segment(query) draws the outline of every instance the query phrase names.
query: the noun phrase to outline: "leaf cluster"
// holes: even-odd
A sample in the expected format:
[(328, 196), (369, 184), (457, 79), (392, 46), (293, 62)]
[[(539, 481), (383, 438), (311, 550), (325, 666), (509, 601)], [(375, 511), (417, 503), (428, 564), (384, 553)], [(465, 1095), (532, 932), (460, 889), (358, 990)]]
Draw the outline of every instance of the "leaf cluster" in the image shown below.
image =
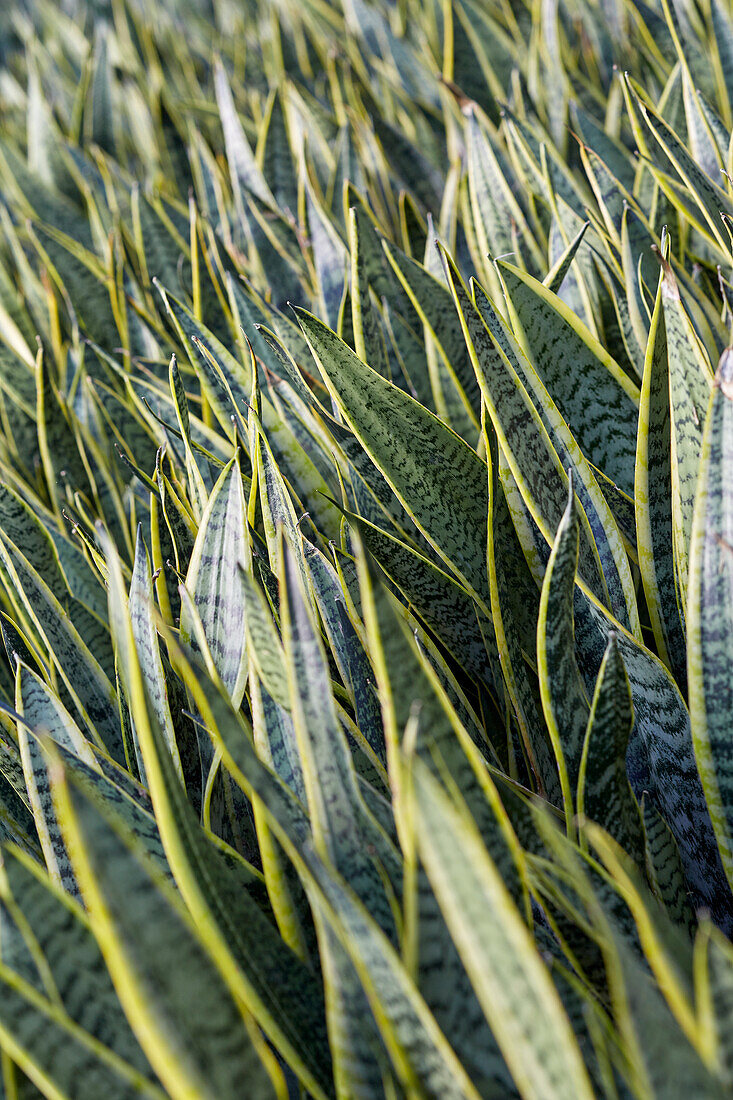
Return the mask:
[(728, 0), (160, 0), (29, 0), (0, 10), (0, 1094), (3, 1098), (423, 1098), (723, 1098), (733, 1087), (733, 376), (729, 333), (733, 316), (733, 15)]

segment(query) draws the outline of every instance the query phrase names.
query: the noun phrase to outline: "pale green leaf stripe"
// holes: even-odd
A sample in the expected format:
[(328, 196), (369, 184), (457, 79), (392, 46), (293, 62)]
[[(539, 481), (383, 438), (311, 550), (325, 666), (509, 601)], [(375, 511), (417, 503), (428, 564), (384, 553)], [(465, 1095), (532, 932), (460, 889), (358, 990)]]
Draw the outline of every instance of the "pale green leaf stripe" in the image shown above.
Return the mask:
[(281, 576), (281, 608), (293, 721), (316, 849), (340, 871), (385, 931), (394, 935), (394, 922), (383, 878), (384, 871), (394, 883), (400, 876), (398, 856), (367, 810), (358, 787), (352, 756), (337, 718), (325, 654), (310, 617), (293, 552), (285, 543), (282, 550), (284, 566)]
[(47, 869), (52, 878), (74, 898), (79, 898), (79, 888), (52, 801), (47, 761), (41, 749), (37, 736), (24, 725), (18, 722), (18, 737), (26, 785), (36, 827)]
[(265, 1055), (261, 1038), (253, 1034), (229, 988), (176, 897), (136, 850), (134, 836), (112, 817), (108, 808), (102, 814), (74, 783), (58, 775), (54, 794), (58, 813), (74, 856), (76, 874), (81, 882), (92, 925), (124, 1009), (142, 1047), (167, 1090), (176, 1100), (193, 1095), (212, 1100), (240, 1097), (244, 1082), (252, 1095), (268, 1098), (282, 1093), (273, 1083), (271, 1056)]
[(218, 850), (202, 830), (173, 764), (153, 709), (149, 707), (142, 673), (132, 651), (131, 625), (125, 613), (125, 597), (119, 562), (112, 548), (108, 546), (110, 617), (120, 651), (130, 650), (126, 665), (132, 714), (137, 726), (143, 760), (165, 849), (179, 888), (199, 929), (205, 930), (204, 940), (234, 996), (248, 1007), (301, 1076), (308, 1090), (322, 1099), (331, 1093), (320, 986), (274, 930), (258, 907), (251, 889), (259, 883), (250, 867)]
[[(183, 775), (169, 704), (164, 672), (154, 619), (154, 602), (152, 578), (147, 550), (142, 535), (142, 527), (138, 526), (133, 572), (129, 597), (129, 610), (134, 641), (148, 697), (154, 710), (179, 774)], [(144, 765), (136, 732), (133, 724), (137, 761), (141, 777), (145, 777)]]
[[(222, 472), (209, 498), (197, 535), (186, 579), (186, 587), (198, 612), (211, 656), (217, 672), (236, 705), (242, 701), (247, 671), (244, 596), (240, 568), (247, 569), (251, 558), (246, 520), (246, 508), (238, 459), (236, 455)], [(184, 641), (190, 641), (193, 630), (184, 606), (182, 610), (181, 634)]]
[(728, 881), (733, 882), (733, 747), (730, 733), (733, 710), (733, 679), (730, 674), (733, 657), (733, 351), (726, 348), (718, 367), (707, 413), (692, 531), (688, 600), (688, 680), (692, 733), (699, 770)]
[(665, 319), (669, 373), (669, 395), (672, 430), (671, 454), (672, 507), (674, 556), (683, 614), (686, 603), (688, 576), (688, 563), (698, 472), (704, 427), (710, 392), (711, 377), (690, 322), (683, 308), (675, 278), (669, 266), (665, 264), (661, 292)]
[(478, 1094), (415, 987), (392, 945), (352, 891), (341, 881), (307, 848), (303, 854), (305, 864), (314, 884), (308, 891), (322, 919), (328, 922), (356, 969), (394, 1064), (405, 1087), (433, 1100), (477, 1100)]
[(551, 978), (536, 949), (535, 943), (486, 851), (469, 815), (454, 806), (423, 764), (415, 759), (412, 763), (420, 854), (451, 932), (485, 1014), (524, 1100), (593, 1100), (594, 1095), (575, 1036)]
[(307, 311), (300, 309), (297, 313), (325, 382), (351, 427), (416, 524), (447, 565), (483, 603), (488, 599), (485, 558), (487, 481), (486, 467), (474, 450), (420, 404), (365, 365), (335, 334)]
[(272, 611), (262, 590), (251, 573), (242, 571), (242, 582), (245, 594), (246, 612), (246, 628), (251, 644), (249, 650), (250, 658), (269, 695), (284, 710), (289, 711), (291, 707), (283, 647), (274, 620)]

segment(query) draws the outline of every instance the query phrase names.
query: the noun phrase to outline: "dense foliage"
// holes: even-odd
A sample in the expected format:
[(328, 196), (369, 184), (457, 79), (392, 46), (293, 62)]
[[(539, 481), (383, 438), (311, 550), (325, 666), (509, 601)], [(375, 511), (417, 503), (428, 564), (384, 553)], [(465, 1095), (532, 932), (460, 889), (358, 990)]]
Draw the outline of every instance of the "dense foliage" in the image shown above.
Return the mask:
[(733, 312), (733, 13), (728, 0), (347, 0), (26, 0), (0, 10), (0, 1034), (2, 1095), (9, 1098), (250, 1098), (716, 1098), (733, 1091), (733, 355), (727, 348)]

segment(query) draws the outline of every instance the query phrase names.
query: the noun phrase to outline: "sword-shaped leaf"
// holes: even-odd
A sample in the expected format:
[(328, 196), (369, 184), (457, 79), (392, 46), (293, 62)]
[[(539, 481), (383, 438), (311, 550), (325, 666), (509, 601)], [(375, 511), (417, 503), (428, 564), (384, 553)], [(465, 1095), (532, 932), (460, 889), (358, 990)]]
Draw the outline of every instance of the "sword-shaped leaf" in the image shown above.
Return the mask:
[(701, 991), (705, 1009), (710, 1015), (715, 1038), (717, 1061), (724, 1089), (729, 1090), (733, 1081), (733, 1044), (731, 1040), (731, 1007), (733, 995), (733, 954), (730, 941), (711, 924), (704, 922), (701, 928), (695, 948), (705, 957), (706, 969)]
[(664, 264), (661, 290), (665, 321), (669, 371), (669, 402), (672, 431), (671, 454), (673, 541), (680, 604), (684, 615), (686, 603), (691, 532), (698, 472), (704, 427), (712, 379), (705, 355), (682, 304), (676, 280), (668, 264)]
[[(247, 672), (245, 616), (245, 600), (240, 569), (248, 569), (251, 557), (246, 519), (246, 506), (238, 459), (236, 455), (222, 472), (209, 498), (198, 532), (186, 578), (186, 587), (197, 610), (215, 669), (237, 706), (242, 701)], [(182, 612), (181, 634), (185, 643), (190, 640), (193, 630), (184, 605)]]
[(729, 125), (733, 119), (733, 23), (730, 15), (722, 0), (712, 0), (710, 9), (713, 32), (714, 48), (718, 58), (723, 81), (723, 91), (725, 99), (722, 105), (725, 122)]
[(367, 366), (326, 326), (306, 310), (296, 311), (324, 380), (352, 429), (413, 520), (447, 565), (480, 600), (486, 600), (487, 588), (485, 565), (486, 516), (486, 467), (473, 449), (424, 407)]
[(269, 1098), (283, 1094), (271, 1056), (240, 1007), (227, 975), (218, 967), (177, 897), (155, 872), (135, 845), (135, 836), (105, 807), (102, 812), (58, 766), (56, 772), (55, 795), (57, 810), (70, 845), (92, 925), (124, 1009), (142, 1047), (167, 1090), (175, 1097), (182, 1097), (194, 1087), (200, 1096), (219, 1100), (240, 1095), (243, 1081), (254, 1094)]
[[(463, 337), (459, 320), (452, 308), (448, 289), (423, 266), (392, 245), (384, 241), (383, 248), (387, 259), (418, 314), (439, 358), (432, 371), (430, 378), (435, 404), (441, 415), (461, 435), (468, 440), (476, 436), (480, 411), (480, 392)], [(428, 355), (428, 368), (432, 360)]]
[(639, 567), (656, 644), (660, 653), (684, 691), (686, 684), (686, 644), (683, 616), (679, 608), (673, 549), (673, 509), (672, 498), (670, 393), (667, 368), (668, 356), (665, 316), (662, 302), (663, 284), (661, 278), (650, 327), (645, 359), (640, 407), (634, 496)]
[(18, 723), (18, 737), (26, 785), (38, 836), (48, 872), (54, 881), (75, 898), (80, 898), (78, 885), (70, 859), (66, 843), (62, 834), (52, 800), (47, 760), (38, 737), (27, 726)]
[(508, 1066), (524, 1097), (542, 1100), (571, 1096), (591, 1100), (593, 1093), (578, 1044), (549, 972), (463, 804), (452, 802), (418, 759), (412, 761), (419, 852), (447, 923), (480, 1002)]
[[(129, 599), (129, 610), (135, 644), (150, 704), (154, 709), (160, 727), (164, 733), (169, 750), (180, 774), (182, 770), (170, 708), (167, 689), (154, 618), (154, 603), (152, 578), (147, 550), (139, 527), (136, 541), (135, 556)], [(140, 773), (144, 777), (144, 766), (136, 737), (135, 743)]]
[(733, 687), (730, 674), (733, 648), (733, 352), (727, 348), (721, 358), (708, 408), (692, 532), (688, 608), (688, 665), (690, 712), (698, 766), (726, 873), (733, 883), (733, 851), (730, 844), (733, 827), (733, 752), (731, 747), (729, 718), (733, 704)]
[(570, 478), (568, 505), (560, 523), (544, 577), (537, 630), (537, 657), (542, 704), (559, 771), (566, 816), (570, 827), (585, 735), (590, 711), (587, 693), (576, 658), (573, 608), (578, 557), (579, 528), (572, 477)]
[(236, 995), (247, 1006), (314, 1095), (323, 1098), (332, 1093), (320, 985), (282, 940), (255, 900), (258, 881), (250, 868), (219, 849), (202, 829), (190, 805), (147, 694), (141, 667), (133, 652), (132, 627), (126, 614), (119, 565), (110, 551), (110, 611), (119, 651), (126, 650), (125, 666), (132, 711), (161, 836), (176, 882), (209, 950)]
[(478, 1093), (413, 983), (401, 960), (388, 939), (355, 893), (314, 855), (305, 852), (305, 863), (318, 891), (313, 901), (320, 919), (329, 925), (357, 972), (396, 1072), (404, 1086), (434, 1100), (446, 1098), (477, 1100)]
[(292, 706), (292, 714), (316, 850), (344, 876), (387, 934), (393, 934), (393, 919), (383, 876), (393, 881), (397, 870), (397, 855), (366, 807), (358, 786), (354, 764), (337, 717), (325, 655), (313, 625), (293, 552), (287, 544), (283, 542), (280, 596), (286, 659)]
[(26, 724), (38, 735), (47, 733), (58, 743), (77, 756), (92, 768), (98, 768), (91, 746), (66, 708), (58, 697), (39, 676), (20, 661), (17, 666), (16, 683), (16, 708)]
[(336, 662), (343, 681), (353, 698), (356, 723), (378, 759), (384, 763), (385, 746), (379, 704), (374, 687), (374, 673), (363, 645), (349, 616), (348, 607), (336, 571), (316, 547), (304, 540), (304, 552), (317, 606)]
[(645, 862), (647, 878), (654, 893), (664, 905), (672, 920), (688, 929), (692, 928), (694, 919), (688, 896), (679, 848), (671, 829), (649, 797), (643, 796), (641, 802), (641, 810), (644, 824)]
[(490, 782), (477, 761), (479, 753), (469, 738), (409, 634), (409, 627), (368, 560), (360, 557), (360, 583), (369, 639), (374, 657), (388, 742), (390, 773), (395, 794), (395, 819), (406, 861), (405, 911), (407, 920), (404, 932), (406, 950), (415, 956), (415, 980), (421, 995), (475, 1083), (499, 1083), (498, 1088), (511, 1089), (508, 1072), (491, 1034), (422, 866), (413, 864), (416, 837), (409, 809), (409, 778), (404, 773), (398, 756), (403, 738), (414, 733), (416, 749), (432, 769), (448, 771), (468, 797), (477, 822), (496, 857), (509, 890), (523, 904), (522, 859), (518, 856), (516, 842), (495, 798), (492, 805), (487, 794)]
[(696, 203), (701, 214), (700, 227), (723, 254), (727, 253), (728, 246), (721, 228), (721, 213), (729, 216), (733, 215), (733, 203), (727, 193), (700, 168), (680, 140), (676, 133), (652, 107), (637, 96), (638, 108), (657, 144), (665, 153), (685, 185), (684, 195)]
[(272, 194), (259, 167), (238, 115), (228, 78), (222, 64), (219, 60), (215, 67), (215, 88), (218, 107), (223, 129), (227, 158), (231, 176), (232, 185), (243, 212), (244, 206), (241, 188), (251, 191), (265, 202), (272, 203)]
[(117, 760), (124, 760), (124, 754), (114, 688), (52, 592), (18, 549), (0, 539), (0, 557), (22, 606), (48, 648), (60, 675), (86, 724), (90, 735)]
[(513, 188), (475, 110), (470, 107), (464, 109), (467, 116), (466, 126), (468, 178), (472, 209), (479, 245), (484, 261), (484, 270), (490, 276), (489, 258), (514, 252), (517, 245), (528, 254), (534, 268), (543, 266), (543, 258), (537, 242), (530, 232)]
[(246, 627), (251, 644), (250, 657), (269, 694), (277, 704), (288, 711), (291, 707), (284, 654), (271, 609), (264, 594), (251, 573), (243, 573), (242, 580), (246, 597)]
[(80, 1100), (97, 1100), (102, 1095), (118, 1097), (122, 1100), (164, 1100), (164, 1091), (96, 1041), (53, 1002), (42, 995), (5, 965), (0, 962), (0, 1038), (4, 1048), (44, 1096), (76, 1097)]
[(361, 359), (384, 377), (390, 377), (390, 369), (383, 335), (377, 311), (371, 299), (367, 265), (356, 215), (356, 210), (352, 208), (349, 212), (347, 227), (349, 235), (349, 244), (351, 271), (351, 296), (352, 324), (354, 335), (354, 349)]
[(629, 564), (618, 529), (587, 462), (539, 377), (522, 353), (481, 289), (475, 286), (476, 305), (471, 302), (454, 264), (446, 259), (446, 270), (482, 392), (498, 439), (529, 512), (550, 546), (567, 503), (567, 470), (571, 465), (576, 475), (576, 487), (582, 507), (579, 570), (582, 582), (637, 634), (640, 630)]
[[(633, 492), (638, 390), (634, 384), (563, 302), (525, 272), (503, 260), (498, 265), (519, 340), (528, 358), (544, 383), (586, 457), (626, 492)], [(611, 421), (615, 429), (609, 431)]]
[(20, 913), (40, 952), (47, 967), (47, 976), (69, 1017), (107, 1048), (144, 1076), (152, 1078), (152, 1071), (124, 1015), (101, 952), (82, 909), (52, 882), (34, 862), (12, 847), (2, 851), (2, 891), (4, 899), (11, 909)]
[(350, 511), (343, 509), (343, 515), (359, 532), (364, 544), (410, 604), (413, 611), (441, 641), (469, 675), (496, 690), (498, 654), (494, 651), (491, 622), (463, 586), (437, 565), (389, 532)]
[(626, 769), (626, 753), (634, 718), (630, 689), (622, 657), (618, 649), (615, 635), (611, 634), (598, 677), (590, 711), (578, 776), (577, 797), (577, 813), (602, 826), (640, 867), (644, 867), (644, 845), (642, 823), (638, 805), (628, 781)]

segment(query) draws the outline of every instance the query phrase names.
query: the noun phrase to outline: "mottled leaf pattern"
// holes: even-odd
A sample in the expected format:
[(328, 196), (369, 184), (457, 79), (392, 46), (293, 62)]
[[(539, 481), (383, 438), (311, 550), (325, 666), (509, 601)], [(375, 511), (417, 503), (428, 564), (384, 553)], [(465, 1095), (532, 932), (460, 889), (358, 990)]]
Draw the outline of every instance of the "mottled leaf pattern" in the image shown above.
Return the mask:
[(603, 826), (607, 831), (637, 863), (643, 864), (643, 844), (640, 812), (626, 775), (626, 753), (633, 722), (632, 700), (624, 666), (615, 637), (612, 633), (599, 673), (586, 732), (579, 772), (577, 803), (578, 813)]
[[(277, 1094), (255, 1039), (242, 1024), (232, 1027), (233, 1021), (242, 1020), (240, 1009), (226, 981), (195, 934), (180, 905), (133, 847), (134, 836), (101, 814), (76, 786), (60, 781), (57, 792), (58, 811), (74, 848), (77, 874), (81, 877), (86, 901), (117, 990), (138, 1037), (156, 1072), (175, 1094), (186, 1080), (195, 1080), (202, 1095), (220, 1096), (235, 1095), (242, 1078), (264, 1096)], [(135, 907), (130, 906), (128, 898), (135, 897)]]
[(689, 685), (692, 728), (699, 768), (724, 865), (729, 878), (733, 872), (730, 845), (733, 804), (728, 793), (730, 782), (730, 751), (729, 718), (733, 701), (731, 697), (730, 663), (733, 623), (733, 557), (729, 548), (733, 543), (733, 502), (731, 498), (730, 471), (733, 458), (733, 355), (726, 349), (719, 364), (709, 406), (702, 452), (699, 488), (695, 506), (688, 606), (689, 628)]
[(0, 1098), (225, 1100), (230, 1097), (331, 1100), (591, 1100), (723, 1099), (733, 1088), (733, 857), (730, 426), (733, 301), (733, 17), (725, 0), (540, 0), (516, 5), (499, 0), (158, 0), (25, 2), (0, 6), (0, 922)]
[[(239, 465), (235, 457), (224, 469), (208, 500), (193, 550), (186, 579), (186, 585), (199, 616), (214, 667), (226, 688), (236, 701), (241, 701), (246, 673), (246, 638), (241, 568), (247, 568), (250, 556), (249, 543), (245, 523), (246, 509)], [(192, 627), (183, 617), (182, 633), (185, 640), (191, 639)]]

